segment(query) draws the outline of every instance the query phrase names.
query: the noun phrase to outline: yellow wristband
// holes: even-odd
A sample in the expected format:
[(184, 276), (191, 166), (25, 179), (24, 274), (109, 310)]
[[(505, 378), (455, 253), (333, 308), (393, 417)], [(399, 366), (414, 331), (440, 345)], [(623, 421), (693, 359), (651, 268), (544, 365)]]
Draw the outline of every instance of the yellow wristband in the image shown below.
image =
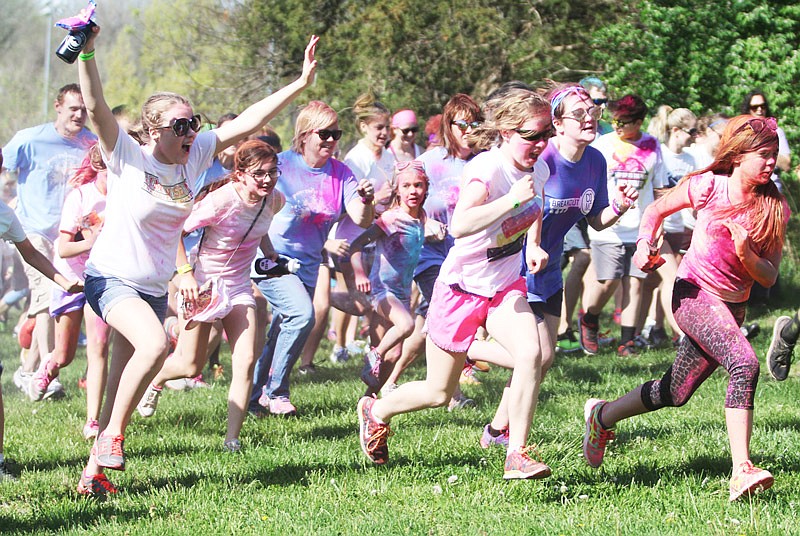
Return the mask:
[(192, 266), (188, 263), (176, 268), (177, 273), (180, 274), (184, 274), (192, 271), (193, 270)]

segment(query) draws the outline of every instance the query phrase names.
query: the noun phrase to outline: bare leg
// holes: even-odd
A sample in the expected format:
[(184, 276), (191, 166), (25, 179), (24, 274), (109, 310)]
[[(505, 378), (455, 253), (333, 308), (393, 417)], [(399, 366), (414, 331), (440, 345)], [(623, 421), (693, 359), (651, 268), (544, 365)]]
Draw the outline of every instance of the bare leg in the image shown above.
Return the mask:
[(231, 384), (228, 396), (228, 423), (226, 435), (226, 441), (238, 438), (245, 418), (247, 414), (247, 408), (252, 388), (255, 359), (255, 340), (256, 314), (253, 308), (237, 304), (223, 321), (228, 336), (232, 354), (232, 373)]
[(418, 315), (415, 318), (415, 324), (413, 333), (403, 341), (401, 357), (395, 364), (391, 374), (386, 380), (386, 384), (397, 384), (402, 373), (420, 354), (424, 350), (425, 342), (425, 337), (422, 333), (425, 319)]
[(750, 453), (749, 449), (752, 430), (753, 414), (753, 410), (730, 408), (725, 408), (725, 414), (729, 440), (734, 470), (742, 463), (750, 459)]
[(568, 274), (564, 282), (563, 318), (558, 330), (559, 333), (563, 333), (570, 329), (573, 329), (573, 320), (578, 301), (584, 291), (584, 278), (595, 280), (594, 271), (591, 267), (591, 259), (590, 250), (579, 250), (574, 251), (572, 255), (572, 265)]
[(97, 316), (87, 303), (84, 307), (84, 314), (87, 336), (87, 347), (86, 351), (87, 359), (86, 385), (87, 407), (87, 419), (98, 420), (102, 403), (103, 390), (105, 390), (108, 371), (108, 360), (110, 328), (101, 318)]

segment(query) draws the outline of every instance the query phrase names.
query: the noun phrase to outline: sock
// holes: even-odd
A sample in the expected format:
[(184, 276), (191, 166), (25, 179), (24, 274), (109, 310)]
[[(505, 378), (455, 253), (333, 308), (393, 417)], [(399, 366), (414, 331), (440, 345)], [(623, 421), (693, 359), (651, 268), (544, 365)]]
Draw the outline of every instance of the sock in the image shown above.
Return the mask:
[(503, 434), (503, 431), (494, 429), (490, 424), (488, 429), (489, 433), (492, 437), (498, 437)]
[(633, 326), (621, 326), (621, 334), (620, 345), (623, 345), (630, 341), (634, 338), (636, 328)]
[(786, 325), (780, 333), (780, 337), (786, 342), (791, 345), (796, 343), (800, 334), (800, 317), (798, 317), (798, 314), (795, 314), (791, 322)]
[(603, 429), (607, 430), (609, 429), (604, 423), (602, 419), (602, 412), (603, 408), (602, 407), (598, 409), (597, 416), (597, 420), (600, 425)]
[(587, 312), (583, 315), (582, 320), (587, 325), (594, 327), (598, 326), (599, 322), (599, 314), (594, 314)]
[(162, 391), (163, 387), (164, 386), (158, 386), (154, 384), (151, 384), (152, 389), (153, 389), (156, 391)]

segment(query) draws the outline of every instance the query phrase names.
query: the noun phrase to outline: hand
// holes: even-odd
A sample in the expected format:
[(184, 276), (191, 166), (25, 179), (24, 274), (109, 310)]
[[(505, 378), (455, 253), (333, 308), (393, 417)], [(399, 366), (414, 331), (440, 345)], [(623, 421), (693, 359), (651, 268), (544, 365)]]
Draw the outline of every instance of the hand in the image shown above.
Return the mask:
[(91, 226), (87, 228), (82, 228), (81, 233), (89, 248), (93, 246), (103, 226), (102, 222), (100, 222)]
[(748, 231), (738, 223), (729, 219), (722, 222), (723, 225), (730, 231), (732, 239), (733, 240), (737, 256), (743, 260), (747, 252), (747, 250), (752, 249), (752, 240), (750, 239)]
[(91, 28), (91, 32), (88, 34), (86, 43), (82, 52), (87, 53), (93, 51), (95, 47), (94, 43), (96, 38), (100, 32), (100, 27), (96, 24)]
[(193, 273), (190, 271), (180, 276), (179, 292), (185, 302), (194, 304), (198, 298), (199, 294), (199, 287)]
[(340, 257), (348, 257), (350, 253), (350, 246), (348, 241), (344, 239), (327, 239), (324, 245), (324, 249), (328, 252), (332, 254), (336, 255)]
[(512, 196), (520, 205), (526, 203), (534, 198), (536, 194), (532, 175), (527, 174), (512, 185), (508, 195)]
[(84, 288), (84, 284), (79, 280), (70, 281), (63, 285), (62, 286), (67, 293), (74, 294), (78, 293), (83, 292)]
[(355, 274), (355, 281), (357, 290), (365, 294), (369, 294), (371, 291), (371, 284), (369, 278), (365, 276), (362, 272), (361, 274)]
[(369, 180), (365, 179), (361, 179), (358, 183), (357, 192), (360, 196), (365, 205), (366, 204), (371, 203), (375, 198), (375, 192), (374, 188), (372, 184)]
[(634, 264), (641, 270), (645, 272), (653, 272), (666, 262), (659, 254), (659, 248), (653, 248), (648, 241), (644, 239), (637, 240), (637, 248), (633, 258)]
[(425, 239), (431, 242), (440, 242), (444, 240), (447, 232), (447, 228), (445, 224), (431, 218), (427, 218), (425, 226)]
[(639, 192), (635, 187), (628, 184), (619, 184), (617, 186), (618, 190), (616, 198), (619, 207), (623, 209), (623, 213), (634, 206), (636, 200), (638, 200)]
[(306, 48), (304, 57), (303, 70), (300, 78), (306, 87), (312, 84), (314, 81), (317, 64), (315, 57), (316, 47), (320, 38), (316, 35), (312, 35)]
[(376, 191), (374, 195), (375, 203), (379, 205), (388, 206), (392, 195), (392, 186), (388, 180)]
[(528, 269), (531, 274), (535, 274), (541, 271), (546, 267), (549, 260), (549, 254), (539, 246), (530, 246), (526, 252), (526, 260)]

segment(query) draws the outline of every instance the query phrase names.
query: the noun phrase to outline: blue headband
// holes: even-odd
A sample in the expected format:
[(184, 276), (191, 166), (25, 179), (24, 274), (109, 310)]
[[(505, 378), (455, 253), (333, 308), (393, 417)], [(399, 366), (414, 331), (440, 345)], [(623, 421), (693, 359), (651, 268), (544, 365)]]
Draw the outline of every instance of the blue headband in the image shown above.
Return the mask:
[(566, 97), (570, 95), (578, 95), (587, 97), (590, 97), (586, 89), (579, 85), (574, 85), (557, 91), (551, 98), (551, 117), (555, 119), (555, 111), (561, 104)]

